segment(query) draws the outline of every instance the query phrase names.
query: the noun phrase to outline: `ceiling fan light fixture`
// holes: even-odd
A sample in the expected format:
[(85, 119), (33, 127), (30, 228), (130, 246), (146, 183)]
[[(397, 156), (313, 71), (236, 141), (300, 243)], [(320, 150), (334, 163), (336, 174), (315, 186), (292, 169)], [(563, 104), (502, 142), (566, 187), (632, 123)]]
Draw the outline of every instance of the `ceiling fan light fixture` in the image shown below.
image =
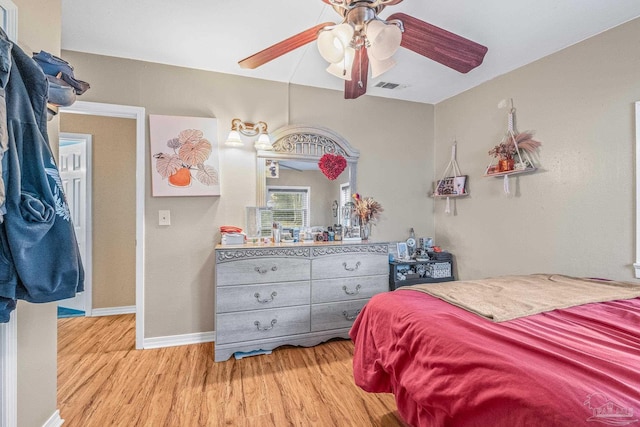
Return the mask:
[(366, 33), (370, 46), (368, 49), (369, 56), (378, 60), (385, 60), (393, 56), (400, 46), (402, 39), (402, 31), (396, 24), (387, 24), (379, 20), (375, 19), (370, 21), (367, 25)]
[(383, 60), (379, 60), (373, 57), (369, 57), (369, 63), (371, 67), (371, 74), (372, 78), (376, 78), (392, 68), (396, 65), (396, 61), (392, 58), (388, 58)]
[(353, 64), (355, 57), (355, 49), (348, 46), (345, 50), (345, 54), (343, 60), (329, 65), (326, 70), (329, 73), (344, 80), (350, 81), (352, 78), (352, 70)]
[(333, 64), (341, 62), (344, 58), (349, 47), (354, 34), (354, 30), (352, 26), (347, 23), (343, 23), (334, 27), (331, 29), (321, 31), (318, 36), (317, 45), (321, 55), (327, 62)]

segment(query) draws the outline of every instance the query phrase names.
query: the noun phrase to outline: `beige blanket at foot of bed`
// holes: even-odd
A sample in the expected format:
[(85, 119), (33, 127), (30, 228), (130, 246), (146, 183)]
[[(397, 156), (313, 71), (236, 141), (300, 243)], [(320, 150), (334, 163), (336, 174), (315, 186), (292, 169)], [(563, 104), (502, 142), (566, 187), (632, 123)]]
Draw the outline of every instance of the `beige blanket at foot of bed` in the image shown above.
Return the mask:
[(405, 286), (395, 291), (416, 290), (429, 294), (493, 321), (500, 322), (543, 312), (590, 303), (637, 298), (640, 294), (640, 285), (625, 282), (578, 278), (562, 275), (535, 274), (531, 275), (502, 276), (488, 279)]

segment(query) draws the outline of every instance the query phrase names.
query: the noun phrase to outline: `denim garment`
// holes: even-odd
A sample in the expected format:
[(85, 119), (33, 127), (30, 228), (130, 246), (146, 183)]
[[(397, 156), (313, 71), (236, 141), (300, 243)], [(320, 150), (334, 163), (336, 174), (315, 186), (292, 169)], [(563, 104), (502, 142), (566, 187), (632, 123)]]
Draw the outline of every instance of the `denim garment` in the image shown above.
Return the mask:
[[(15, 44), (12, 50), (12, 64), (6, 89), (8, 149), (3, 160), (4, 168), (2, 172), (6, 188), (6, 215), (0, 227), (0, 321), (6, 318), (13, 307), (5, 301), (23, 299), (30, 302), (43, 303), (73, 297), (84, 288), (84, 274), (74, 230), (58, 171), (48, 142), (46, 105), (48, 88), (47, 80), (41, 68)], [(8, 40), (6, 34), (0, 30), (0, 39)]]
[(90, 88), (89, 83), (76, 79), (74, 75), (74, 68), (66, 61), (45, 51), (36, 52), (32, 57), (41, 68), (45, 74), (56, 77), (59, 77), (68, 84), (73, 87), (77, 95), (81, 95)]
[(66, 61), (45, 51), (41, 51), (33, 54), (33, 58), (42, 69), (45, 74), (49, 75), (56, 76), (60, 73), (64, 73), (69, 75), (73, 75), (74, 68)]
[(5, 188), (4, 181), (1, 176), (3, 168), (2, 161), (5, 152), (8, 146), (8, 138), (6, 114), (5, 88), (8, 81), (12, 61), (11, 56), (11, 51), (13, 44), (8, 40), (0, 38), (0, 224), (6, 212), (5, 203)]
[(72, 105), (76, 100), (76, 94), (73, 87), (65, 82), (64, 80), (51, 76), (47, 75), (48, 87), (48, 102), (56, 106), (60, 106), (64, 107)]

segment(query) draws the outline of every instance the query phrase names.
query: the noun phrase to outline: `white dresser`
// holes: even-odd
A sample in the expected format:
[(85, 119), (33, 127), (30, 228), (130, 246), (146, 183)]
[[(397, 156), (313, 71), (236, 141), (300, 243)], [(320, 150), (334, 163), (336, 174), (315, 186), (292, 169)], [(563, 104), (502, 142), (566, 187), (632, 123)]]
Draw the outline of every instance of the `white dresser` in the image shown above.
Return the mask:
[(312, 245), (292, 244), (253, 246), (220, 246), (216, 248), (216, 323), (215, 361), (225, 361), (236, 352), (248, 352), (258, 350), (271, 350), (282, 345), (312, 346), (336, 337), (348, 338), (349, 329), (359, 312), (372, 295), (389, 290), (388, 273), (388, 245), (383, 243), (340, 244), (326, 243), (316, 243)]

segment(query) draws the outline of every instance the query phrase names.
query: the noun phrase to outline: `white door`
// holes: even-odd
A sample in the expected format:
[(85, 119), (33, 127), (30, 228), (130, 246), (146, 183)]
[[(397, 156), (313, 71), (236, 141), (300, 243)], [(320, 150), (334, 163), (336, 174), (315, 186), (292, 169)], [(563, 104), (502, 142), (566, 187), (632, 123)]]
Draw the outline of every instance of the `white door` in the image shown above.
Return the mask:
[(76, 295), (76, 297), (59, 301), (58, 306), (84, 311), (87, 315), (91, 315), (91, 185), (91, 135), (61, 133), (59, 141), (59, 158), (58, 165), (64, 190), (70, 210), (81, 257), (85, 271), (85, 291)]

